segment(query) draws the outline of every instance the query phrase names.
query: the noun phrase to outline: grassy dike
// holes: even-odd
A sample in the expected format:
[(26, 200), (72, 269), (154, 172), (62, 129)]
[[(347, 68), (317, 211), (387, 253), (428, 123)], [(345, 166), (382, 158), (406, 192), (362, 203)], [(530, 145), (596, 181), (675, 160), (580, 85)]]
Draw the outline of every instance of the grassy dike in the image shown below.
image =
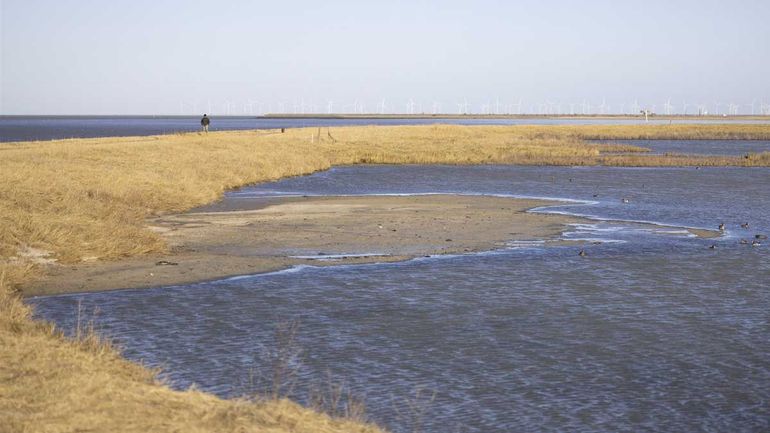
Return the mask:
[(33, 321), (16, 288), (43, 271), (39, 263), (53, 260), (67, 265), (90, 260), (110, 260), (166, 250), (164, 242), (143, 224), (148, 216), (181, 211), (216, 200), (229, 188), (310, 173), (339, 165), (367, 163), (384, 164), (469, 164), (502, 163), (536, 165), (697, 166), (770, 166), (770, 153), (738, 157), (652, 156), (635, 146), (586, 143), (586, 139), (662, 138), (667, 139), (770, 139), (770, 125), (637, 125), (633, 126), (430, 126), (315, 128), (274, 131), (240, 131), (141, 137), (83, 139), (0, 144), (0, 431), (148, 431), (223, 432), (230, 431), (295, 432), (379, 431), (376, 427), (345, 418), (333, 418), (300, 407), (286, 399), (265, 401), (225, 400), (194, 390), (174, 391), (156, 380), (155, 372), (122, 359), (117, 351), (88, 332), (76, 340), (65, 339), (52, 325)]

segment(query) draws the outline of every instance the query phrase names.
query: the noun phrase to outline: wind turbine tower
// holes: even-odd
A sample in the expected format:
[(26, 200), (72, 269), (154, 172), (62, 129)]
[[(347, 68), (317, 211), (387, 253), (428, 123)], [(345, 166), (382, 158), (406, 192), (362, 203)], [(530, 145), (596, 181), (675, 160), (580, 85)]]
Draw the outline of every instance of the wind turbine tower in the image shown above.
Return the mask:
[(671, 100), (670, 97), (664, 105), (664, 110), (666, 115), (671, 115), (672, 113), (672, 109), (673, 107), (671, 103)]

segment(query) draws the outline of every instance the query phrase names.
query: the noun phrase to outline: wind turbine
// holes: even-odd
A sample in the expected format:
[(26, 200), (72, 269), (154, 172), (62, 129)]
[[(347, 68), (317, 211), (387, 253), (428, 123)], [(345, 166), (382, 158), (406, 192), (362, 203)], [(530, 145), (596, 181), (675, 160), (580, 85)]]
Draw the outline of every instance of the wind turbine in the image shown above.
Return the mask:
[(233, 102), (229, 100), (225, 100), (222, 105), (224, 109), (225, 115), (230, 116), (233, 108), (234, 108), (235, 104)]
[(604, 99), (603, 97), (602, 102), (599, 107), (599, 114), (603, 115), (606, 114), (607, 106), (605, 97)]
[(664, 110), (666, 115), (671, 115), (672, 113), (672, 109), (673, 107), (671, 103), (671, 100), (670, 97), (664, 105)]
[(190, 114), (190, 112), (185, 108), (189, 108), (193, 114), (197, 114), (198, 112), (198, 107), (197, 102), (195, 102), (189, 103), (184, 101), (180, 101), (180, 115)]
[(439, 113), (441, 109), (440, 103), (436, 101), (434, 101), (432, 107), (432, 114), (435, 115)]
[(719, 108), (722, 104), (718, 102), (714, 102), (714, 106), (715, 110), (714, 114), (719, 116), (720, 112)]
[(488, 104), (482, 104), (481, 106), (481, 110), (480, 110), (482, 114), (486, 114), (487, 115), (491, 114), (491, 103), (486, 103)]
[(638, 102), (638, 98), (637, 100), (636, 98), (631, 106), (631, 111), (634, 113), (640, 112), (641, 110), (641, 108)]
[(334, 102), (333, 100), (329, 100), (327, 103), (327, 114), (332, 114), (334, 111)]
[(249, 99), (244, 103), (243, 110), (244, 114), (249, 114), (247, 115), (253, 116), (254, 114), (254, 110), (255, 104), (259, 109), (259, 101), (250, 99)]
[(766, 103), (762, 100), (760, 100), (759, 105), (759, 114), (762, 115), (769, 115), (770, 113), (770, 104)]
[(381, 115), (383, 115), (385, 114), (386, 100), (384, 97), (381, 101), (380, 105), (380, 109), (379, 111)]

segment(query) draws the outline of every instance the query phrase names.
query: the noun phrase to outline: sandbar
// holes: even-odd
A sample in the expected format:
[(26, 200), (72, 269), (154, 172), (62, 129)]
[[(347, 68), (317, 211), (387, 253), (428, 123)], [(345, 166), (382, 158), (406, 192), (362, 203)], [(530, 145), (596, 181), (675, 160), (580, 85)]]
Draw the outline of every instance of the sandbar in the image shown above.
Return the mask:
[[(117, 261), (92, 261), (69, 265), (46, 263), (43, 277), (27, 284), (22, 290), (24, 297), (83, 292), (170, 286), (215, 280), (232, 276), (265, 273), (302, 265), (323, 266), (398, 261), (419, 257), (450, 254), (467, 254), (504, 248), (517, 241), (548, 241), (560, 245), (575, 243), (559, 239), (574, 224), (595, 222), (575, 216), (526, 212), (532, 208), (563, 204), (557, 201), (471, 195), (436, 194), (403, 196), (313, 196), (248, 199), (229, 198), (185, 213), (164, 215), (147, 220), (148, 228), (162, 235), (169, 246), (169, 253), (140, 256)], [(689, 229), (690, 233), (700, 237), (719, 236), (715, 231)]]
[(581, 218), (525, 212), (532, 208), (560, 203), (551, 201), (484, 196), (448, 195), (399, 196), (297, 197), (243, 201), (228, 200), (181, 214), (164, 215), (147, 221), (149, 228), (162, 234), (169, 246), (169, 254), (140, 256), (117, 261), (94, 261), (70, 265), (48, 264), (43, 277), (22, 288), (24, 296), (31, 296), (186, 284), (238, 275), (262, 273), (304, 264), (319, 266), (396, 261), (431, 255), (480, 252), (502, 248), (510, 241), (556, 239), (572, 223), (583, 222)]

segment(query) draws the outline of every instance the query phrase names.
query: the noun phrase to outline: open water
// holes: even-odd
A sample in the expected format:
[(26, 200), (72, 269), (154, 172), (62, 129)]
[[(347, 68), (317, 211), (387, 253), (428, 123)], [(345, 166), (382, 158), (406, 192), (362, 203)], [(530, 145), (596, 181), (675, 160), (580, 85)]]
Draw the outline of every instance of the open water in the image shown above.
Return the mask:
[[(289, 362), (299, 381), (292, 397), (307, 402), (310, 383), (325, 386), (329, 375), (366, 400), (368, 417), (393, 431), (470, 432), (565, 431), (576, 432), (770, 432), (770, 240), (751, 247), (756, 235), (770, 234), (770, 168), (653, 168), (474, 166), (354, 166), (250, 187), (228, 194), (226, 200), (251, 200), (268, 196), (295, 195), (463, 193), (571, 199), (570, 203), (535, 211), (580, 214), (593, 220), (569, 228), (564, 238), (586, 240), (586, 257), (577, 256), (578, 246), (549, 246), (534, 240), (483, 254), (423, 258), (401, 263), (329, 267), (309, 267), (185, 286), (33, 298), (39, 316), (72, 330), (79, 303), (87, 311), (98, 308), (97, 327), (122, 345), (128, 358), (163, 367), (170, 384), (180, 389), (193, 385), (225, 397), (251, 392), (271, 376), (276, 323), (293, 320), (300, 324), (296, 339), (303, 352)], [(716, 228), (723, 221), (728, 229), (719, 239), (690, 238), (680, 227)], [(635, 220), (672, 227), (636, 224)]]

